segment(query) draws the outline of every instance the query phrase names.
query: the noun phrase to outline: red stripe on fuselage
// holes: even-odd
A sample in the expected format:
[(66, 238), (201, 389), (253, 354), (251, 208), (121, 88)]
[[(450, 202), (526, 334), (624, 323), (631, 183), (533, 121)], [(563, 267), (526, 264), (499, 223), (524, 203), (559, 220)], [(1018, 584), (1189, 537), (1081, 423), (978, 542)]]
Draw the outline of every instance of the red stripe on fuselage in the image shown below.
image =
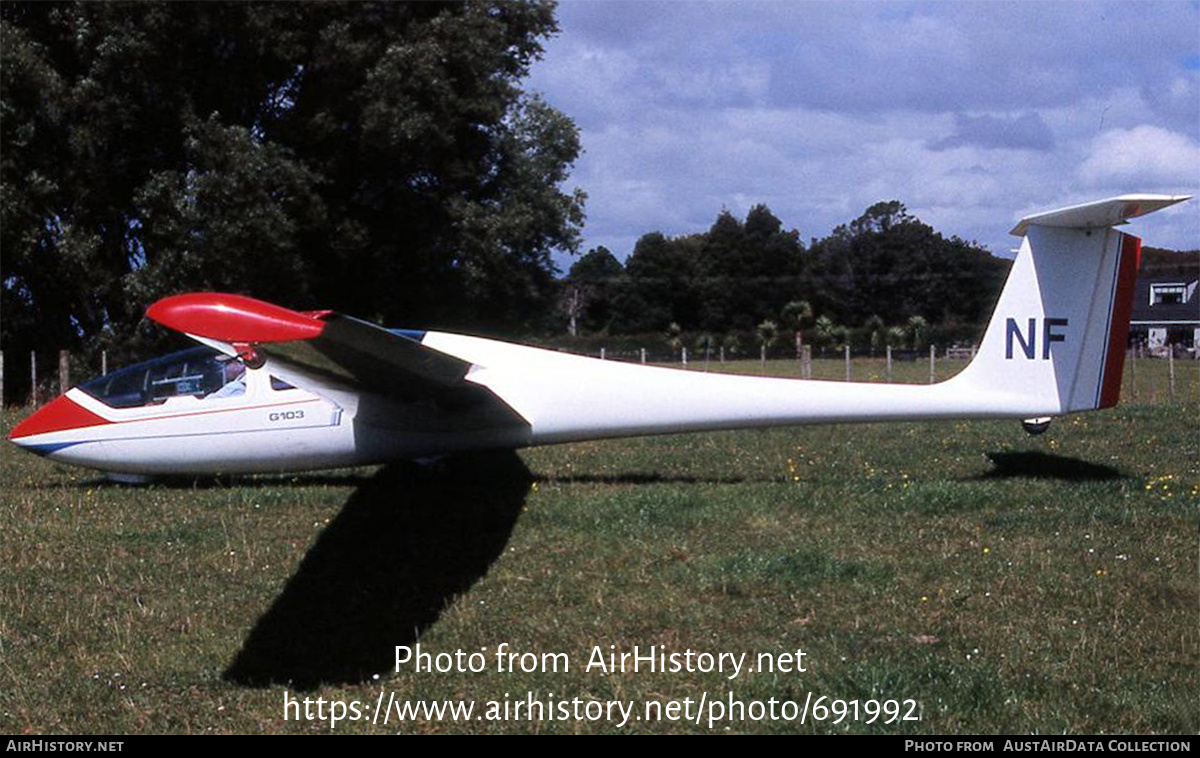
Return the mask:
[(1118, 404), (1131, 317), (1136, 276), (1140, 261), (1141, 240), (1131, 235), (1122, 234), (1121, 248), (1107, 350), (1101, 389), (1099, 408), (1109, 408)]
[(61, 396), (35, 412), (12, 430), (9, 435), (10, 441), (33, 435), (108, 424), (112, 422), (84, 408), (65, 396)]
[[(205, 416), (243, 411), (265, 410), (301, 404), (320, 403), (320, 398), (310, 398), (283, 402), (215, 409), (177, 412), (166, 415), (151, 415), (120, 419), (106, 419), (95, 414), (66, 397), (61, 397), (38, 411), (12, 430), (9, 439), (92, 426), (106, 425), (119, 426), (142, 422), (155, 422), (175, 420), (188, 417)], [(73, 406), (78, 411), (65, 411), (57, 407), (60, 402)], [(87, 422), (85, 417), (89, 417), (93, 421)]]
[(127, 424), (139, 422), (173, 420), (187, 417), (204, 416), (226, 413), (270, 409), (293, 405), (321, 402), (319, 398), (311, 398), (256, 405), (240, 405), (236, 407), (178, 412), (167, 415), (148, 415), (116, 420), (110, 423)]

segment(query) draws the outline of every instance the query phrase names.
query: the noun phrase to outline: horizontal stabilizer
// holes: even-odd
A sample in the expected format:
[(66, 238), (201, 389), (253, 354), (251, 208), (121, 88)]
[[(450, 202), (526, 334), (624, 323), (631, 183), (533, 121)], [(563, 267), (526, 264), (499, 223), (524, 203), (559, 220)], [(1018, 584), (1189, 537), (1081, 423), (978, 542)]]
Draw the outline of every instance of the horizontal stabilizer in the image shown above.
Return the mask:
[(1187, 200), (1191, 196), (1177, 196), (1142, 194), (1131, 194), (1078, 205), (1024, 217), (1009, 233), (1022, 238), (1030, 226), (1089, 229), (1106, 228), (1125, 223), (1129, 219), (1138, 217)]

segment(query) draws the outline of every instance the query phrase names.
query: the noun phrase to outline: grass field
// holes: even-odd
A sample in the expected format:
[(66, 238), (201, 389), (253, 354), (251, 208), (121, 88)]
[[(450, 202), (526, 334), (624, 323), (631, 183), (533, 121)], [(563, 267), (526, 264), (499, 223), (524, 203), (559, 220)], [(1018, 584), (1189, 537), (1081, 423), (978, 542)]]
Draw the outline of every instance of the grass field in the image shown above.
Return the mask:
[[(454, 458), (428, 468), (405, 464), (351, 471), (123, 486), (4, 447), (0, 548), (0, 733), (327, 733), (338, 710), (368, 718), (336, 722), (334, 732), (397, 732), (1189, 733), (1200, 731), (1200, 537), (1200, 365), (1180, 361), (1172, 394), (1164, 362), (1146, 360), (1127, 368), (1122, 407), (1057, 420), (1043, 437), (1029, 437), (1012, 421), (814, 427), (623, 440)], [(471, 719), (427, 718), (370, 722), (382, 692), (383, 703), (453, 700), (473, 704)], [(725, 671), (602, 671), (592, 656), (634, 652), (675, 653), (683, 667), (721, 663)], [(482, 671), (395, 671), (395, 646), (417, 643), (442, 667), (482, 666)], [(927, 381), (928, 362), (897, 365), (897, 379)], [(856, 361), (855, 379), (881, 378), (882, 362)], [(841, 361), (816, 362), (815, 375), (842, 379)], [(609, 701), (633, 706), (625, 726)], [(24, 414), (10, 411), (2, 419), (6, 433)], [(542, 703), (542, 718), (529, 719), (528, 700)], [(516, 671), (498, 671), (501, 648)], [(729, 664), (744, 652), (742, 667), (732, 679)]]

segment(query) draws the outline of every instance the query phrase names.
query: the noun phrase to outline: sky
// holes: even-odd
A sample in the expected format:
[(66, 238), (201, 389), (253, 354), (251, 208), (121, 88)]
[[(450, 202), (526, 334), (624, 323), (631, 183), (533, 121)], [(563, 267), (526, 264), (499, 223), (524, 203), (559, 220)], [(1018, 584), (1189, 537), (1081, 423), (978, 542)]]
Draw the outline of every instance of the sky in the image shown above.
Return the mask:
[[(624, 261), (641, 235), (655, 230), (671, 236), (707, 231), (723, 208), (742, 219), (750, 208), (763, 202), (805, 241), (825, 236), (880, 200), (900, 200), (914, 216), (938, 229), (1007, 256), (1018, 242), (1006, 233), (1023, 215), (1127, 193), (1200, 194), (1200, 3), (1187, 0), (1096, 2), (905, 2), (614, 0), (563, 0), (557, 9), (561, 33), (551, 40), (524, 84), (576, 121), (584, 149), (567, 184), (589, 194), (582, 252), (602, 244)], [(1134, 222), (1129, 229), (1153, 247), (1200, 249), (1200, 198)], [(562, 255), (557, 261), (564, 272), (574, 260)]]

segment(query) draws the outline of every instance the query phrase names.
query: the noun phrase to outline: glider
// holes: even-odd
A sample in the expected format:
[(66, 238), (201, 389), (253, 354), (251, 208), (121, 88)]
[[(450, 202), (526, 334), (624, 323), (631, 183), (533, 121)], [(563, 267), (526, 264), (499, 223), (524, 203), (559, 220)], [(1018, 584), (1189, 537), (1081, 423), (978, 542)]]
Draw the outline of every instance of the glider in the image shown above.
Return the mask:
[(839, 422), (972, 418), (1009, 418), (1044, 422), (1047, 417), (1114, 406), (1118, 399), (1141, 240), (1111, 227), (1188, 199), (1183, 196), (1127, 195), (1024, 217), (1011, 232), (1024, 239), (975, 358), (959, 375), (935, 385), (868, 384), (724, 375), (606, 361), (458, 334), (386, 329), (333, 312), (299, 312), (239, 295), (200, 292), (169, 297), (150, 306), (147, 316), (200, 342), (202, 346), (120, 370), (76, 387), (28, 417), (9, 434), (15, 444), (56, 461), (103, 470), (115, 478), (135, 481), (152, 475), (295, 471), (434, 457), (469, 450), (534, 446), (592, 439), (707, 430)]

